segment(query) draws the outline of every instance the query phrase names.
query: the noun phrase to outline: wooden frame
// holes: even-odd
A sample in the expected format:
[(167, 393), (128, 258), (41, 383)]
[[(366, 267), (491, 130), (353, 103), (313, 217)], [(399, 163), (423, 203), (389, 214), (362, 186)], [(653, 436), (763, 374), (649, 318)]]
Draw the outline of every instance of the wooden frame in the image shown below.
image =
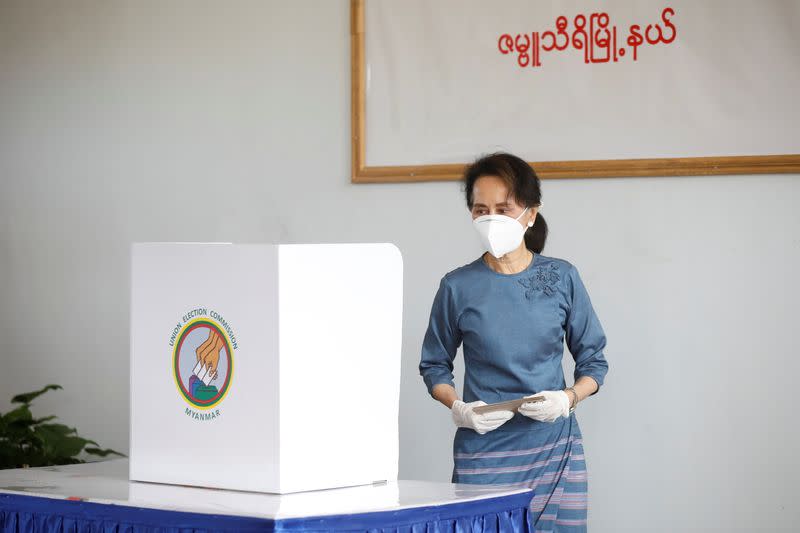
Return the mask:
[[(781, 155), (733, 156), (608, 160), (552, 161), (530, 162), (540, 178), (587, 178), (707, 175), (800, 173), (800, 154)], [(351, 181), (355, 183), (374, 183), (444, 181), (459, 180), (465, 164), (445, 164), (367, 167), (365, 163), (366, 153), (365, 113), (366, 105), (364, 0), (351, 0), (351, 157), (352, 162)]]

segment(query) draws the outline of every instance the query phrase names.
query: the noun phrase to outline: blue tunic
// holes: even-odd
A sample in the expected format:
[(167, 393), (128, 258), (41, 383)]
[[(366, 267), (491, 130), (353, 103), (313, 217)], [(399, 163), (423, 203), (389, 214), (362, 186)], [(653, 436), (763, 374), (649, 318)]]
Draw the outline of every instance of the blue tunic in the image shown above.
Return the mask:
[[(434, 298), (428, 327), (423, 342), (419, 369), (430, 394), (435, 384), (446, 383), (454, 386), (453, 363), (457, 348), (463, 343), (465, 375), (462, 399), (466, 402), (480, 400), (491, 403), (515, 399), (545, 390), (560, 390), (566, 387), (562, 364), (564, 340), (575, 362), (574, 379), (590, 375), (601, 387), (608, 368), (604, 353), (606, 337), (576, 267), (564, 259), (536, 254), (525, 270), (515, 274), (504, 274), (493, 271), (481, 257), (444, 275)], [(470, 429), (460, 427), (455, 434), (453, 482), (522, 485), (535, 488), (532, 508), (538, 529), (558, 531), (581, 531), (585, 529), (587, 502), (587, 478), (582, 446), (582, 437), (575, 413), (552, 422), (539, 422), (516, 413), (514, 417), (498, 429), (482, 435)]]

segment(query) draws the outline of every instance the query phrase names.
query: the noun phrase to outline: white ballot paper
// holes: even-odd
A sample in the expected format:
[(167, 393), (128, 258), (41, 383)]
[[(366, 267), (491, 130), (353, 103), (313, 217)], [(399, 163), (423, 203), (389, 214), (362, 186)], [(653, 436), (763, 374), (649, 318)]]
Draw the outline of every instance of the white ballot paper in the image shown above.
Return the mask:
[(212, 372), (209, 371), (209, 367), (203, 364), (203, 360), (199, 360), (192, 371), (194, 375), (195, 375), (207, 386), (211, 383), (212, 379)]
[(509, 411), (516, 411), (525, 403), (537, 403), (545, 400), (544, 396), (534, 396), (532, 397), (502, 402), (475, 407), (473, 410), (476, 414), (482, 414), (492, 412), (508, 410)]

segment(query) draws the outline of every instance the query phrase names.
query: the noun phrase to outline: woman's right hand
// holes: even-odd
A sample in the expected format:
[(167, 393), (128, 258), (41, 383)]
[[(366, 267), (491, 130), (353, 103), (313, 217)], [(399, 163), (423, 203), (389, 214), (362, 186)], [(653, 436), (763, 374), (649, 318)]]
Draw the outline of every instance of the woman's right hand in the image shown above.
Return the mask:
[(482, 401), (478, 401), (466, 403), (461, 400), (456, 400), (452, 405), (451, 410), (453, 420), (457, 427), (463, 427), (472, 429), (478, 433), (483, 434), (496, 429), (512, 418), (515, 412), (509, 411), (498, 411), (481, 414), (475, 413), (473, 408), (487, 404)]

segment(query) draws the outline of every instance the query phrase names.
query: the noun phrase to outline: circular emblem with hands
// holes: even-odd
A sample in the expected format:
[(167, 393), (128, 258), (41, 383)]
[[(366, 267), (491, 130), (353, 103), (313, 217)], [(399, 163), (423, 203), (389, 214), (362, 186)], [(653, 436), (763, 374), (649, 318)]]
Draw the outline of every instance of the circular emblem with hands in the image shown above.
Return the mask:
[(176, 383), (183, 398), (192, 406), (199, 409), (209, 409), (217, 405), (224, 397), (230, 385), (233, 369), (233, 364), (231, 344), (223, 329), (208, 317), (187, 323), (180, 333), (173, 351), (173, 371)]

